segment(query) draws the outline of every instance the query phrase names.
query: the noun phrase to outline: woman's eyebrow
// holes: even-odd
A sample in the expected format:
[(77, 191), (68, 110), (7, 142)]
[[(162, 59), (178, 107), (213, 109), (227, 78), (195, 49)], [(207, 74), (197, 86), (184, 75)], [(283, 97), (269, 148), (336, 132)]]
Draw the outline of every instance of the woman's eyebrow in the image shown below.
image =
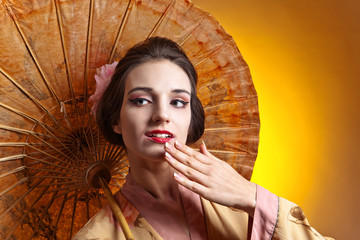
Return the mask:
[(172, 92), (177, 93), (185, 93), (191, 96), (190, 92), (184, 89), (176, 89), (172, 90)]
[(131, 89), (128, 93), (128, 95), (133, 92), (136, 91), (140, 91), (151, 92), (152, 90), (152, 88), (144, 87), (138, 87)]
[[(152, 88), (146, 87), (137, 87), (132, 89), (128, 92), (127, 96), (128, 95), (133, 92), (136, 91), (152, 92), (153, 90)], [(177, 93), (185, 93), (189, 95), (190, 97), (191, 95), (192, 94), (188, 91), (184, 89), (175, 89), (173, 90), (172, 91), (172, 92)]]

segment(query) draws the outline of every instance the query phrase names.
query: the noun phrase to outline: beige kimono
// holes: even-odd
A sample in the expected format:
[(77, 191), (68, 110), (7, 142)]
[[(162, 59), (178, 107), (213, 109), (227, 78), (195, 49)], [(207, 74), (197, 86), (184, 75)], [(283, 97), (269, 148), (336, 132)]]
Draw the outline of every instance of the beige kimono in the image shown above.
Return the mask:
[[(266, 221), (266, 217), (259, 222), (266, 227), (260, 228), (253, 226), (252, 219), (245, 212), (220, 205), (201, 198), (201, 202), (206, 226), (207, 238), (210, 240), (243, 240), (261, 240), (280, 239), (289, 240), (296, 239), (301, 240), (310, 239), (333, 239), (321, 236), (315, 229), (310, 226), (301, 208), (293, 203), (285, 199), (276, 197), (278, 202), (277, 207), (277, 217), (272, 224), (262, 224), (261, 221)], [(104, 240), (117, 239), (126, 240), (120, 227), (117, 223), (109, 207), (110, 206), (106, 206), (87, 223), (77, 234), (73, 239), (76, 240), (91, 239)], [(159, 234), (142, 216), (134, 206), (119, 192), (116, 196), (118, 200), (132, 232), (135, 238), (139, 240), (159, 240), (163, 239)], [(184, 239), (175, 237), (172, 239)], [(261, 216), (261, 212), (256, 214)], [(254, 228), (258, 229), (255, 232)]]

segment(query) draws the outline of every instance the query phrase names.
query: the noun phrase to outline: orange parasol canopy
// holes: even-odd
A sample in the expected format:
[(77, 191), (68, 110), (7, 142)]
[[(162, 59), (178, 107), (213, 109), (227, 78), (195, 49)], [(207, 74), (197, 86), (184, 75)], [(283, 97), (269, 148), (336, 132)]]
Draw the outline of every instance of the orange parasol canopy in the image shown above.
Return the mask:
[(70, 239), (105, 203), (103, 190), (96, 188), (96, 183), (89, 181), (94, 175), (104, 172), (111, 173), (104, 176), (113, 192), (119, 191), (129, 167), (124, 149), (108, 144), (97, 130), (87, 99), (95, 90), (94, 74), (99, 66), (119, 60), (132, 45), (152, 36), (169, 37), (181, 46), (197, 69), (199, 77), (198, 94), (204, 106), (206, 117), (204, 139), (210, 152), (229, 163), (246, 178), (250, 179), (257, 154), (259, 129), (259, 117), (256, 92), (252, 82), (249, 69), (233, 40), (211, 15), (196, 7), (189, 0), (76, 0), (0, 0), (0, 232), (0, 239)]

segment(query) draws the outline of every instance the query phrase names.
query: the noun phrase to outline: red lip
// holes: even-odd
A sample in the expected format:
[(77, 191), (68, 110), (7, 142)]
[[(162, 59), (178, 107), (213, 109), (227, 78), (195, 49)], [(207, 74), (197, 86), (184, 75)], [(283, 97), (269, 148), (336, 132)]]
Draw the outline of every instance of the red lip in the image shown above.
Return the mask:
[[(171, 132), (164, 130), (155, 130), (148, 132), (145, 134), (149, 140), (150, 140), (157, 143), (164, 143), (168, 142), (174, 138), (174, 136)], [(165, 138), (154, 136), (151, 135), (157, 135), (158, 134), (165, 134), (170, 136)]]

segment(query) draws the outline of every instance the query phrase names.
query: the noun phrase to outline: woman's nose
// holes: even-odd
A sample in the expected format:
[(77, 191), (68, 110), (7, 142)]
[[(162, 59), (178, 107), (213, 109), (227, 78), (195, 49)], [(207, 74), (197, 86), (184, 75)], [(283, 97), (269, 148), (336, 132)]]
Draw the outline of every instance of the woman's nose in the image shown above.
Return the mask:
[(156, 104), (158, 105), (154, 107), (152, 119), (153, 122), (169, 122), (169, 110), (167, 106), (164, 105), (166, 104)]

